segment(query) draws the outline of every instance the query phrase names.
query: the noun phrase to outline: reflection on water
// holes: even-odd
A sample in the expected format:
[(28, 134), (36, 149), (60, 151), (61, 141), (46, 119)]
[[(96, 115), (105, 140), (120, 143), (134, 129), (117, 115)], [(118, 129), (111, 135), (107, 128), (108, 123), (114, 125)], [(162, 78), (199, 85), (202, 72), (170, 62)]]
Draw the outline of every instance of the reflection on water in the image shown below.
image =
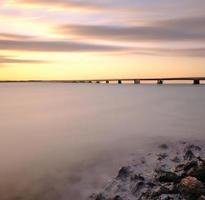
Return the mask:
[(165, 85), (161, 86), (153, 85), (109, 85), (69, 84), (29, 83), (5, 83), (0, 85), (0, 155), (1, 159), (0, 172), (0, 200), (15, 199), (31, 200), (29, 199), (56, 200), (73, 199), (80, 200), (103, 185), (115, 174), (117, 168), (128, 160), (128, 155), (134, 152), (143, 152), (151, 141), (161, 137), (166, 138), (192, 138), (199, 139), (204, 137), (205, 101), (205, 89), (203, 85), (198, 86), (186, 85)]

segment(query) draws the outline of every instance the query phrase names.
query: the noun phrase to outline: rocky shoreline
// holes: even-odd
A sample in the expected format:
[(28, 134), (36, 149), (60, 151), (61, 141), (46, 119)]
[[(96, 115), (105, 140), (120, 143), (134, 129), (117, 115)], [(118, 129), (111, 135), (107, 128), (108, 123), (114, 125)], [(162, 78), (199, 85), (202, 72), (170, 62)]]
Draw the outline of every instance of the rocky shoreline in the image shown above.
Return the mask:
[(119, 171), (117, 177), (108, 184), (100, 194), (93, 194), (88, 198), (91, 200), (158, 200), (205, 200), (205, 153), (203, 145), (192, 144), (185, 142), (179, 142), (175, 144), (160, 144), (156, 152), (149, 153), (127, 166), (122, 167)]

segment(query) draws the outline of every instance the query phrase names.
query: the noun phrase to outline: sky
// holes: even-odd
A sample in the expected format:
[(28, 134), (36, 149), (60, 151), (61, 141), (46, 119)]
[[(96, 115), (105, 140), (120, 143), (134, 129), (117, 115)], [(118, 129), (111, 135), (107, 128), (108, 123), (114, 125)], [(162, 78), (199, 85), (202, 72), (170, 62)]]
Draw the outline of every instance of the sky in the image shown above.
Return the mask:
[(61, 80), (113, 78), (137, 78), (160, 77), (205, 76), (205, 0), (85, 0), (0, 0), (0, 80)]

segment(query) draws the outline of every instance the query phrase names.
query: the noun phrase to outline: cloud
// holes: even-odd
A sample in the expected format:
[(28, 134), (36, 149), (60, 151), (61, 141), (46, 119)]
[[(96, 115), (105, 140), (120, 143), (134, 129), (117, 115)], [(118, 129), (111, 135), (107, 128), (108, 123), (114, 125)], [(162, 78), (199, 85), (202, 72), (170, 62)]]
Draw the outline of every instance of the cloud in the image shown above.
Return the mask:
[(204, 35), (205, 33), (205, 25), (204, 27), (205, 21), (205, 15), (201, 15), (203, 16), (186, 17), (181, 18), (173, 19), (162, 20), (155, 23), (154, 24), (159, 27), (169, 28), (174, 30), (183, 30), (189, 32), (187, 31), (196, 32), (203, 32)]
[(203, 17), (183, 18), (166, 20), (153, 22), (149, 24), (141, 26), (123, 26), (115, 25), (111, 26), (101, 25), (69, 25), (64, 25), (57, 27), (57, 31), (62, 34), (67, 35), (74, 35), (80, 36), (85, 38), (94, 39), (118, 41), (144, 42), (149, 41), (205, 41), (205, 26), (204, 28), (205, 20), (205, 16), (201, 16)]
[(56, 8), (75, 10), (89, 10), (96, 11), (104, 8), (105, 7), (101, 4), (94, 2), (88, 1), (64, 0), (57, 0), (59, 1), (53, 0), (16, 0), (15, 2), (19, 3), (17, 4), (28, 5), (32, 4), (30, 5), (44, 6)]
[(96, 44), (84, 43), (75, 42), (61, 41), (36, 41), (28, 40), (24, 41), (20, 40), (0, 40), (0, 50), (11, 50), (26, 51), (30, 51), (59, 52), (109, 52), (122, 51), (126, 49), (126, 47), (107, 45)]
[[(16, 41), (4, 40), (0, 40), (0, 50), (10, 50), (27, 51), (50, 52), (118, 52), (124, 54), (130, 54), (130, 55), (134, 54), (143, 55), (166, 56), (182, 56), (201, 57), (205, 57), (205, 48), (188, 48), (190, 47), (184, 48), (161, 48), (155, 47), (157, 48), (149, 47), (145, 48), (141, 47), (122, 47), (116, 46), (100, 45), (96, 45), (81, 43), (70, 42), (54, 41)], [(45, 61), (33, 60), (24, 60), (5, 57), (0, 57), (0, 63), (41, 63)]]
[(143, 55), (160, 56), (173, 56), (188, 57), (186, 56), (193, 57), (200, 57), (204, 58), (205, 56), (205, 48), (139, 48), (137, 49), (128, 53), (133, 54)]
[(47, 61), (38, 60), (22, 59), (18, 59), (10, 57), (4, 56), (0, 56), (0, 64), (27, 64), (29, 63), (34, 64), (47, 63)]
[(25, 6), (24, 5), (28, 6), (30, 5), (39, 7), (43, 7), (55, 9), (61, 9), (65, 10), (81, 12), (81, 11), (86, 12), (92, 12), (96, 13), (100, 11), (101, 12), (109, 12), (110, 14), (117, 13), (128, 13), (133, 12), (131, 13), (136, 13), (136, 9), (139, 13), (139, 9), (142, 10), (142, 8), (137, 8), (136, 5), (133, 9), (133, 6), (131, 2), (128, 3), (116, 1), (96, 0), (57, 0), (15, 0), (16, 4), (21, 6), (21, 5)]
[(21, 40), (29, 39), (33, 38), (33, 36), (23, 35), (18, 34), (4, 33), (0, 33), (0, 39), (10, 39), (8, 40), (12, 39), (16, 40), (14, 39)]

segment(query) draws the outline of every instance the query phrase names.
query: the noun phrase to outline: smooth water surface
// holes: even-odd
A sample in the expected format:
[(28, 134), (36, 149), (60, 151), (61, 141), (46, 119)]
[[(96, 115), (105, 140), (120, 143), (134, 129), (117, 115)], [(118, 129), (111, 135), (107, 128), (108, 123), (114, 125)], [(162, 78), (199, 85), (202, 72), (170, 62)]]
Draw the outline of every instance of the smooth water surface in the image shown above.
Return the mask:
[(42, 83), (0, 83), (0, 155), (1, 159), (0, 172), (0, 200), (8, 200), (34, 200), (80, 200), (84, 199), (93, 192), (100, 188), (116, 174), (118, 168), (127, 161), (132, 153), (145, 150), (150, 142), (157, 141), (161, 138), (174, 139), (205, 139), (205, 86), (181, 85), (138, 85), (128, 84), (124, 85), (86, 84)]

